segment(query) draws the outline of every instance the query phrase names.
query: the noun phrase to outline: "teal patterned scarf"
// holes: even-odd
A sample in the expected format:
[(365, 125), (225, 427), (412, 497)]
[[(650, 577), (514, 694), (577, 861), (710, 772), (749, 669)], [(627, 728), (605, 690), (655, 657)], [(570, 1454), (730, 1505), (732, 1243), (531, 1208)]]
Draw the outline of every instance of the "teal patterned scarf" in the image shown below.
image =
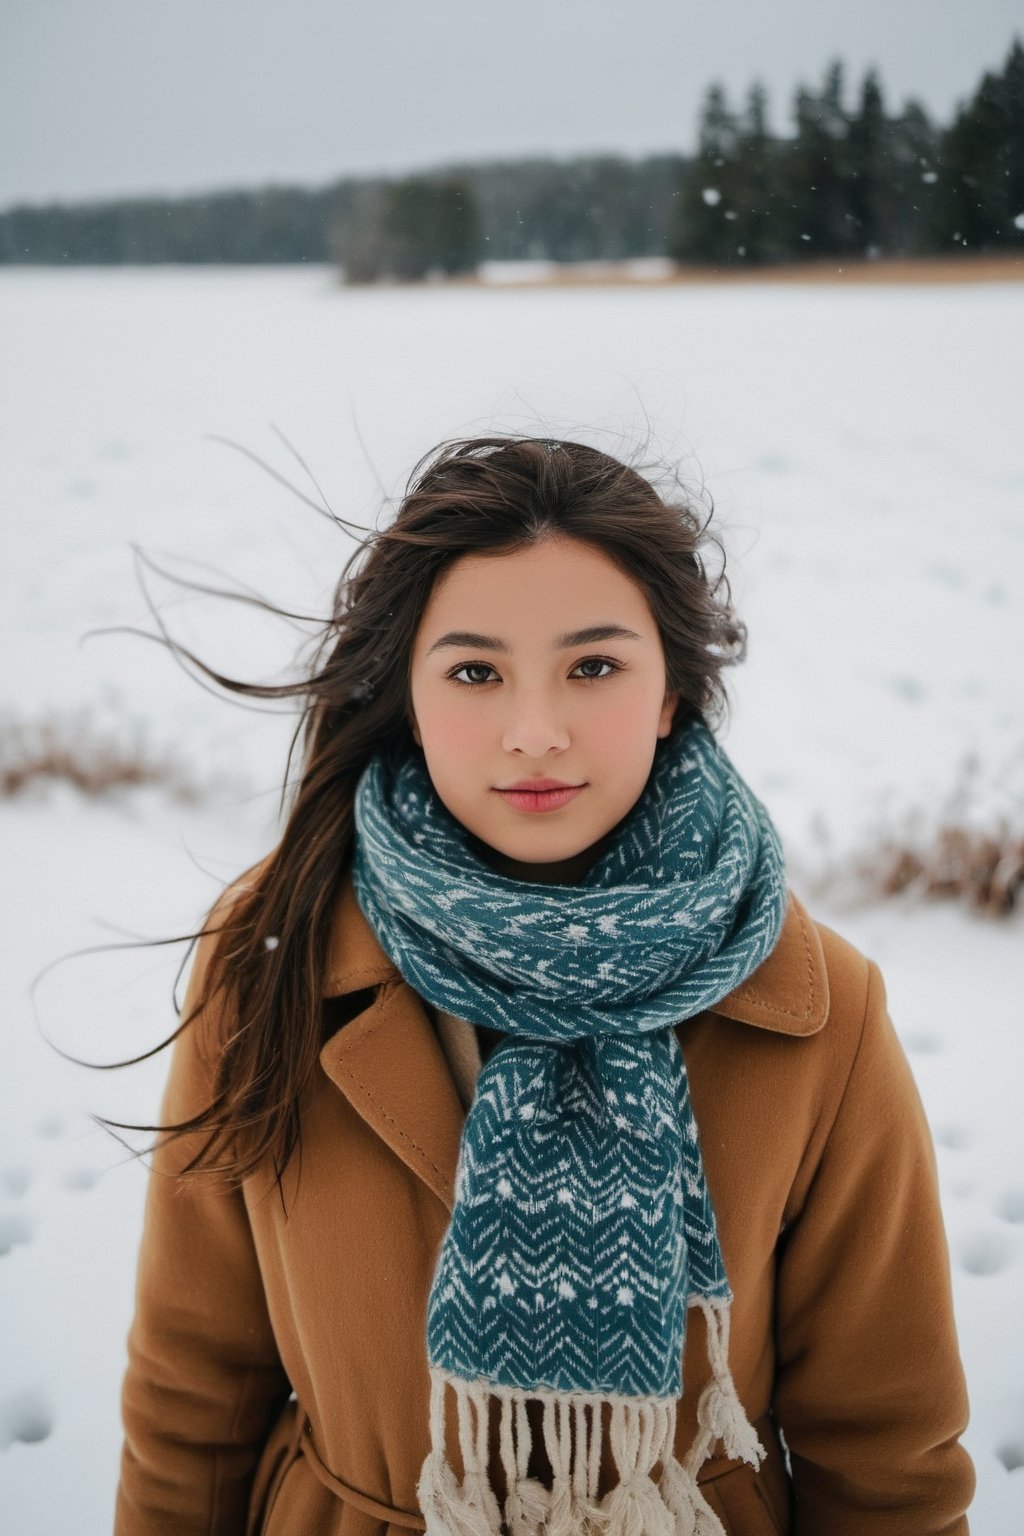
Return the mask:
[[(765, 1453), (735, 1393), (727, 1362), (730, 1291), (705, 1178), (676, 1023), (712, 1007), (758, 968), (781, 933), (787, 900), (782, 848), (771, 819), (702, 719), (658, 740), (645, 789), (579, 884), (560, 886), (511, 878), (493, 870), (434, 791), (421, 753), (396, 761), (382, 749), (367, 766), (356, 788), (353, 882), (357, 900), (385, 951), (411, 986), (434, 1006), (507, 1034), (482, 1067), (462, 1134), (452, 1215), (437, 1260), (426, 1312), (432, 1446), (416, 1487), (430, 1536), (495, 1536), (533, 1532), (714, 1533), (722, 1527), (697, 1487), (696, 1473), (715, 1440), (756, 1467)], [(704, 1308), (712, 1372), (697, 1408), (702, 1431), (683, 1465), (673, 1451), (687, 1307)], [(555, 1477), (551, 1490), (527, 1474), (530, 1445), (525, 1399), (543, 1401), (544, 1444)], [(490, 1398), (501, 1402), (500, 1447), (507, 1494), (503, 1512), (488, 1478)], [(445, 1452), (444, 1387), (455, 1392), (464, 1478), (458, 1482)], [(620, 1482), (596, 1499), (604, 1404), (610, 1404), (609, 1435)]]

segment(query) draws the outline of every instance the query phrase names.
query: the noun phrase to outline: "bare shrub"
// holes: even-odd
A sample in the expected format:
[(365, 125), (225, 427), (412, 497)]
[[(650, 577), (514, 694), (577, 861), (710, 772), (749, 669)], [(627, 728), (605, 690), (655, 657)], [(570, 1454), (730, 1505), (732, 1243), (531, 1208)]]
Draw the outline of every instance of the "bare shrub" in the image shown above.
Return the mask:
[(146, 746), (144, 729), (134, 723), (126, 733), (98, 727), (85, 709), (65, 716), (56, 711), (37, 721), (8, 715), (0, 719), (0, 798), (9, 799), (25, 794), (46, 781), (65, 781), (95, 799), (138, 787), (157, 787), (175, 800), (196, 806), (209, 794), (210, 786), (199, 783), (171, 748)]
[[(870, 835), (864, 846), (843, 858), (834, 856), (817, 885), (819, 890), (855, 892), (864, 900), (898, 896), (961, 900), (988, 918), (1006, 917), (1024, 903), (1024, 816), (1013, 812), (996, 814), (991, 807), (980, 808), (973, 783), (980, 771), (979, 757), (972, 753), (961, 764), (959, 781), (938, 814), (930, 817), (920, 809), (909, 810), (897, 825), (880, 828)], [(990, 781), (988, 792), (1008, 790), (1012, 761)], [(828, 845), (827, 831), (819, 834), (818, 841)]]
[(1005, 916), (1015, 909), (1024, 888), (1024, 833), (1013, 833), (1005, 818), (991, 831), (942, 822), (935, 830), (929, 843), (914, 847), (893, 834), (881, 840), (877, 847), (854, 858), (854, 874), (865, 885), (884, 897), (908, 891), (927, 897), (961, 899), (991, 918)]

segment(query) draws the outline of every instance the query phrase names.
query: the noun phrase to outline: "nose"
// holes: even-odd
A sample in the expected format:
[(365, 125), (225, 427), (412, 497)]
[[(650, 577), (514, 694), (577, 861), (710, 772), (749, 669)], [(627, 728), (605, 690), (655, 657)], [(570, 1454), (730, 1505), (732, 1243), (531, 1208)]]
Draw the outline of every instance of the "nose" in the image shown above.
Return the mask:
[(569, 732), (557, 709), (538, 694), (523, 697), (519, 705), (511, 707), (503, 732), (503, 748), (509, 752), (520, 751), (529, 756), (541, 756), (553, 750), (564, 750), (569, 744)]

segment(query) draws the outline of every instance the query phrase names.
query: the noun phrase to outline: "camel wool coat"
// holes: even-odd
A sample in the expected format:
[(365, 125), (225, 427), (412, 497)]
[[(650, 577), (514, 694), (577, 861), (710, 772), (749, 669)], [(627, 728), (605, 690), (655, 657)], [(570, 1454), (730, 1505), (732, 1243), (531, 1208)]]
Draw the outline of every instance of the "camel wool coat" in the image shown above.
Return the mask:
[[(174, 1176), (201, 1143), (195, 1136), (162, 1143), (152, 1154), (121, 1403), (124, 1429), (114, 1536), (396, 1536), (426, 1528), (414, 1491), (430, 1444), (425, 1310), (435, 1262), (449, 1221), (465, 1110), (430, 1010), (385, 955), (356, 901), (349, 870), (341, 881), (324, 976), (320, 1066), (301, 1098), (302, 1146), (284, 1173), (287, 1219), (271, 1171), (260, 1168), (236, 1186), (205, 1174), (199, 1183)], [(968, 1423), (968, 1397), (958, 1346), (933, 1144), (915, 1082), (889, 1015), (879, 966), (807, 911), (791, 890), (783, 930), (771, 955), (723, 1001), (677, 1025), (733, 1296), (729, 1361), (736, 1389), (768, 1453), (759, 1470), (712, 1451), (698, 1480), (729, 1536), (966, 1536), (976, 1471), (959, 1438)], [(160, 1121), (181, 1120), (208, 1103), (220, 1020), (213, 1003), (174, 1042)], [(675, 1452), (682, 1460), (696, 1433), (695, 1403), (709, 1374), (702, 1312), (688, 1310)], [(192, 1008), (214, 939), (201, 937), (185, 998)], [(446, 1394), (452, 1468), (462, 1477), (452, 1393)], [(493, 1415), (492, 1482), (500, 1500), (505, 1492)], [(605, 1436), (599, 1494), (618, 1481)], [(552, 1482), (539, 1433), (529, 1471)], [(214, 905), (215, 926), (244, 877)]]

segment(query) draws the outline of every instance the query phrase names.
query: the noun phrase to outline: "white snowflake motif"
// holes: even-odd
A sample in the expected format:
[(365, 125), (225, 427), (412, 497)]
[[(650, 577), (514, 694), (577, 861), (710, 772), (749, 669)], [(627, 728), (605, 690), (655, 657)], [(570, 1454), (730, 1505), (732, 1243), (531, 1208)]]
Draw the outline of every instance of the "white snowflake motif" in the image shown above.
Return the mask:
[(620, 1286), (617, 1291), (617, 1301), (623, 1305), (631, 1306), (634, 1299), (634, 1292), (629, 1286)]
[(576, 1290), (567, 1280), (561, 1279), (558, 1285), (558, 1292), (559, 1296), (565, 1299), (572, 1300), (576, 1299)]
[(567, 925), (565, 930), (566, 936), (575, 941), (579, 941), (587, 938), (587, 930), (585, 926), (577, 923), (571, 923)]
[(597, 921), (598, 927), (603, 934), (614, 936), (617, 931), (617, 926), (619, 919), (617, 914), (606, 914), (599, 917)]

